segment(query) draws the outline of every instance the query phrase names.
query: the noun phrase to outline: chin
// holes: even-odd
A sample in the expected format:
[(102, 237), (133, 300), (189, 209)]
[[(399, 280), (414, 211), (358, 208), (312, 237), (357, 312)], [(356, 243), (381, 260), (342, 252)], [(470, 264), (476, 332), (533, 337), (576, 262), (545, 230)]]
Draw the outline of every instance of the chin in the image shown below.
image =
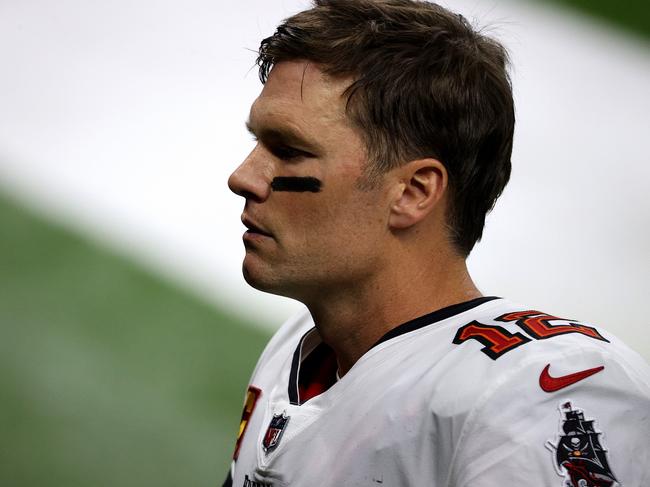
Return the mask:
[(244, 262), (242, 269), (243, 276), (246, 282), (252, 287), (260, 291), (297, 300), (302, 302), (302, 298), (304, 298), (304, 292), (306, 288), (305, 284), (300, 284), (281, 279), (277, 273), (273, 272), (269, 269), (261, 269), (248, 265)]
[(258, 290), (268, 292), (267, 287), (261, 279), (253, 273), (248, 270), (244, 265), (242, 271), (244, 279), (248, 285)]
[(250, 265), (249, 266), (245, 261), (242, 266), (242, 271), (245, 281), (252, 287), (257, 290), (273, 294), (282, 294), (277, 290), (278, 284), (277, 280), (269, 277), (269, 271), (265, 272)]

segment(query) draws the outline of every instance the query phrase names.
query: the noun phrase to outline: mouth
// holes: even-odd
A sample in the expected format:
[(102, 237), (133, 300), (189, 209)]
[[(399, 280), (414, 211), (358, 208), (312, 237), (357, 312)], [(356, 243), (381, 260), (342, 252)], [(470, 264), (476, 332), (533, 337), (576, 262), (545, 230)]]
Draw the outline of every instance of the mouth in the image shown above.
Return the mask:
[(273, 235), (247, 217), (248, 216), (242, 216), (242, 222), (248, 230), (246, 231), (245, 236), (257, 236), (272, 237)]

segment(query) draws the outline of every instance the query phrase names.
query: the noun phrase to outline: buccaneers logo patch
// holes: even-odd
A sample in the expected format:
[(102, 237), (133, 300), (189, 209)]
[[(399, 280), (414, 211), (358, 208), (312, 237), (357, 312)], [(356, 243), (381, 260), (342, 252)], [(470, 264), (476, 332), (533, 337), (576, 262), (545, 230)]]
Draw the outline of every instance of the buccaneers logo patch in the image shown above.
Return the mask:
[(602, 445), (600, 439), (602, 432), (596, 431), (593, 419), (585, 419), (583, 411), (577, 408), (573, 408), (571, 402), (566, 402), (560, 405), (561, 422), (560, 429), (556, 442), (548, 441), (547, 445), (554, 454), (554, 464), (559, 475), (565, 478), (562, 487), (615, 487), (620, 485), (608, 464), (607, 451)]
[(290, 418), (284, 411), (282, 414), (274, 414), (271, 420), (263, 439), (262, 444), (265, 452), (268, 453), (274, 449), (278, 444)]

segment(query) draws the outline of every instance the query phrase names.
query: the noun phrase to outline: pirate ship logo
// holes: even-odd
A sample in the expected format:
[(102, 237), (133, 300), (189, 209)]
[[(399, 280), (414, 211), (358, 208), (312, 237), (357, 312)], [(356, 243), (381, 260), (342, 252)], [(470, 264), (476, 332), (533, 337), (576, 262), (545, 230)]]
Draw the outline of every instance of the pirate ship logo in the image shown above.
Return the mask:
[(593, 419), (586, 421), (583, 411), (573, 407), (569, 401), (560, 405), (561, 423), (561, 430), (556, 442), (548, 441), (546, 446), (554, 453), (554, 463), (558, 474), (565, 479), (561, 487), (615, 487), (620, 486), (608, 463), (607, 451), (602, 445), (599, 438), (602, 433), (595, 430)]
[(265, 452), (268, 453), (274, 449), (278, 444), (290, 418), (285, 412), (273, 415), (263, 439), (262, 444)]

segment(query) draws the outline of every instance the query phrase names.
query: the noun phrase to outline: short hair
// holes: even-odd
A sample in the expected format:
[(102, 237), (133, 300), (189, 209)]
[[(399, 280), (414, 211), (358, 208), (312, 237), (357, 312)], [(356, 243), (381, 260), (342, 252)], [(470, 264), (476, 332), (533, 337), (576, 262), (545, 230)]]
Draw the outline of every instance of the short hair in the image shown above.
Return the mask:
[(433, 3), (415, 0), (315, 0), (312, 8), (289, 17), (280, 24), (274, 34), (261, 42), (257, 61), (261, 82), (265, 83), (273, 66), (283, 61), (305, 60), (316, 64), (327, 75), (334, 77), (351, 77), (353, 81), (345, 92), (347, 113), (363, 140), (368, 154), (367, 181), (375, 181), (377, 176), (415, 158), (433, 157), (441, 161), (449, 174), (447, 225), (452, 243), (460, 255), (467, 256), (482, 235), (486, 215), (492, 208), (509, 180), (515, 115), (506, 49), (499, 43), (475, 30), (464, 17)]

